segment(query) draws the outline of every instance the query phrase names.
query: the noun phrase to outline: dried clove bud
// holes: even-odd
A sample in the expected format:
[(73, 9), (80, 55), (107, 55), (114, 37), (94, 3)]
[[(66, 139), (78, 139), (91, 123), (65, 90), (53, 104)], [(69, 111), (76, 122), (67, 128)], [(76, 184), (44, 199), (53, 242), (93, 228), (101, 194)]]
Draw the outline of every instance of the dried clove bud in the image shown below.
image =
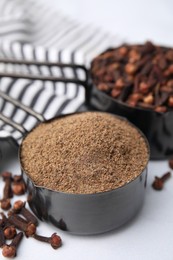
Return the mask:
[(4, 179), (5, 185), (3, 191), (3, 197), (0, 201), (1, 208), (4, 210), (8, 210), (11, 206), (11, 203), (10, 198), (14, 197), (13, 196), (12, 189), (11, 190), (12, 175), (11, 173), (6, 171), (2, 173), (3, 181)]
[(121, 47), (120, 47), (118, 51), (120, 55), (124, 56), (127, 55), (128, 51), (128, 48), (124, 46), (123, 46)]
[(28, 222), (31, 222), (37, 226), (38, 225), (38, 221), (36, 217), (27, 209), (25, 207), (25, 203), (27, 203), (20, 200), (19, 200), (15, 202), (13, 206), (12, 210), (14, 213), (18, 213), (22, 215)]
[(11, 207), (11, 200), (9, 199), (4, 199), (0, 200), (0, 205), (3, 210), (9, 210)]
[(9, 217), (9, 222), (15, 226), (15, 227), (19, 229), (25, 233), (26, 237), (29, 237), (34, 235), (36, 231), (36, 225), (30, 222), (26, 222), (24, 219), (19, 216), (15, 214), (11, 213)]
[(125, 66), (125, 69), (126, 73), (131, 75), (132, 74), (133, 75), (136, 71), (137, 70), (137, 66), (135, 64), (129, 63)]
[(62, 243), (62, 241), (60, 237), (61, 236), (59, 236), (55, 233), (53, 233), (51, 237), (39, 236), (41, 235), (34, 234), (34, 235), (33, 237), (37, 240), (48, 243), (52, 246), (53, 249), (56, 249), (60, 247)]
[(169, 178), (170, 178), (171, 174), (172, 173), (168, 172), (166, 173), (161, 177), (160, 178), (156, 176), (154, 182), (152, 183), (152, 187), (156, 190), (162, 190), (164, 186), (164, 182)]
[(13, 179), (13, 183), (12, 188), (14, 194), (17, 195), (21, 195), (25, 194), (26, 190), (26, 186), (24, 180), (23, 181), (23, 176), (21, 175), (14, 175)]
[(153, 104), (154, 98), (152, 94), (147, 95), (146, 97), (144, 97), (143, 101), (145, 102), (143, 103), (152, 104)]
[(115, 98), (119, 96), (121, 92), (119, 89), (113, 89), (111, 92), (111, 96)]
[(117, 80), (115, 84), (115, 87), (119, 89), (123, 88), (125, 85), (125, 83), (123, 79), (121, 78), (117, 79)]
[(23, 237), (23, 233), (21, 232), (19, 232), (13, 239), (11, 243), (9, 244), (11, 245), (4, 245), (2, 251), (2, 255), (5, 257), (14, 258), (16, 256), (17, 250), (18, 247)]
[(5, 238), (8, 239), (13, 239), (16, 235), (17, 234), (16, 229), (14, 226), (8, 226), (6, 227), (5, 227), (3, 231), (4, 233)]
[(11, 187), (12, 179), (12, 174), (9, 172), (3, 172), (2, 175), (3, 179), (5, 183), (5, 184), (3, 192), (3, 199), (8, 199), (13, 197), (13, 195)]
[(148, 93), (149, 89), (149, 85), (147, 83), (143, 82), (142, 81), (139, 85), (139, 91), (144, 94)]

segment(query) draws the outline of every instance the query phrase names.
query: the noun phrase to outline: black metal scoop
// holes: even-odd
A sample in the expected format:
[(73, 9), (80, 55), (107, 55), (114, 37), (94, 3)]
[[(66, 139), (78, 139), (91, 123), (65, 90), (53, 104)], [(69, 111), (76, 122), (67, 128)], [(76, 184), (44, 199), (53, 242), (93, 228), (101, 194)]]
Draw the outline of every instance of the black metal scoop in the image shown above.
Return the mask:
[[(73, 194), (56, 191), (35, 185), (26, 172), (21, 168), (25, 182), (26, 182), (28, 194), (28, 200), (31, 208), (36, 215), (41, 219), (50, 222), (63, 230), (76, 234), (94, 234), (106, 232), (122, 225), (128, 221), (137, 214), (141, 207), (143, 202), (146, 187), (147, 173), (147, 163), (142, 172), (140, 172), (138, 177), (121, 187), (110, 191), (91, 194)], [(0, 91), (0, 97), (20, 108), (36, 118), (40, 123), (44, 122), (44, 117), (25, 106), (18, 101), (7, 96), (7, 95)], [(0, 115), (0, 120), (20, 131), (24, 137), (27, 135), (27, 130), (22, 126), (18, 124), (1, 114)], [(69, 115), (63, 115), (56, 118), (57, 121), (60, 118), (68, 116)], [(142, 133), (141, 134), (148, 145), (148, 143)], [(20, 159), (20, 146), (19, 148), (19, 161)], [(149, 148), (148, 150), (148, 160), (149, 158)], [(51, 119), (45, 122), (53, 120)]]

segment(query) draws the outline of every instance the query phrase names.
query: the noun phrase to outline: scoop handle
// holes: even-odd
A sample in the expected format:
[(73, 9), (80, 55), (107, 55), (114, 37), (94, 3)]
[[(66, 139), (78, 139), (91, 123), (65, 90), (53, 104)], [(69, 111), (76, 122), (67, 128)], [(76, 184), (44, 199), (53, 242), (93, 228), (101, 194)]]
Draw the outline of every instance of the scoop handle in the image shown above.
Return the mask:
[(4, 93), (5, 92), (0, 91), (0, 97), (1, 97), (5, 100), (17, 107), (22, 109), (22, 110), (36, 118), (38, 121), (42, 121), (41, 122), (45, 120), (43, 116), (43, 115), (40, 114), (34, 111), (34, 110), (27, 106), (23, 104), (17, 100), (11, 97)]
[[(19, 108), (20, 108), (27, 113), (32, 116), (36, 118), (38, 122), (39, 121), (41, 122), (45, 121), (45, 120), (44, 116), (38, 113), (29, 107), (23, 104), (17, 100), (9, 96), (0, 90), (0, 97), (10, 103)], [(18, 131), (23, 135), (28, 132), (23, 126), (15, 122), (11, 119), (1, 113), (0, 114), (0, 120), (1, 120), (5, 123), (11, 126)]]
[(27, 131), (24, 127), (13, 121), (9, 118), (5, 116), (0, 113), (0, 120), (1, 120), (5, 123), (11, 126), (21, 133), (23, 134), (27, 133)]

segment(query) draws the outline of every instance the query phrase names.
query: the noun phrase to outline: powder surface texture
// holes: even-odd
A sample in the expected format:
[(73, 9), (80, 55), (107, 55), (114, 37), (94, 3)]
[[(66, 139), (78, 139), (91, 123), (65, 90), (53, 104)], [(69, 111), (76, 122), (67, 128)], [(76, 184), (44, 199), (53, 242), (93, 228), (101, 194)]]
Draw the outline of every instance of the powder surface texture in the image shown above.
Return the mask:
[(84, 194), (96, 193), (111, 190), (122, 186), (139, 176), (146, 166), (149, 156), (148, 147), (141, 133), (127, 121), (110, 114), (101, 112), (85, 112), (67, 116), (59, 119), (55, 119), (46, 123), (42, 123), (31, 131), (24, 140), (22, 144), (20, 153), (22, 166), (25, 171), (36, 185), (45, 187), (50, 189), (69, 193)]

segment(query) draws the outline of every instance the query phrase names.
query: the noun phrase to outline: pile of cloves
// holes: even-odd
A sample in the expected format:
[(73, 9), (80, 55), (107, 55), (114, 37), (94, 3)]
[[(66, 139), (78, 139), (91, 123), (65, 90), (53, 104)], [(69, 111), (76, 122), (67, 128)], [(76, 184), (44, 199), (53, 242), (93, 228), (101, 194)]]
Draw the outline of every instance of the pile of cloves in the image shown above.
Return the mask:
[[(56, 249), (60, 247), (62, 243), (60, 236), (54, 233), (49, 237), (42, 236), (37, 234), (37, 227), (39, 223), (37, 219), (34, 214), (25, 207), (26, 202), (19, 200), (15, 201), (12, 206), (11, 199), (14, 195), (21, 195), (25, 194), (26, 190), (26, 186), (22, 177), (22, 175), (18, 175), (12, 176), (11, 173), (6, 171), (1, 174), (4, 182), (3, 197), (0, 201), (0, 206), (3, 211), (0, 214), (0, 248), (2, 248), (2, 255), (5, 257), (11, 258), (15, 257), (17, 253), (17, 249), (24, 235), (28, 238), (29, 236), (37, 240), (48, 243), (52, 246), (52, 248)], [(11, 240), (11, 242), (7, 243), (8, 240)], [(3, 213), (7, 210), (7, 214)]]
[(151, 42), (146, 42), (145, 44), (137, 45), (124, 44), (116, 48), (106, 50), (105, 52), (97, 56), (91, 63), (91, 75), (93, 82), (98, 89), (115, 99), (121, 102), (123, 102), (132, 107), (138, 107), (151, 110), (162, 113), (173, 109), (173, 49), (155, 45)]

